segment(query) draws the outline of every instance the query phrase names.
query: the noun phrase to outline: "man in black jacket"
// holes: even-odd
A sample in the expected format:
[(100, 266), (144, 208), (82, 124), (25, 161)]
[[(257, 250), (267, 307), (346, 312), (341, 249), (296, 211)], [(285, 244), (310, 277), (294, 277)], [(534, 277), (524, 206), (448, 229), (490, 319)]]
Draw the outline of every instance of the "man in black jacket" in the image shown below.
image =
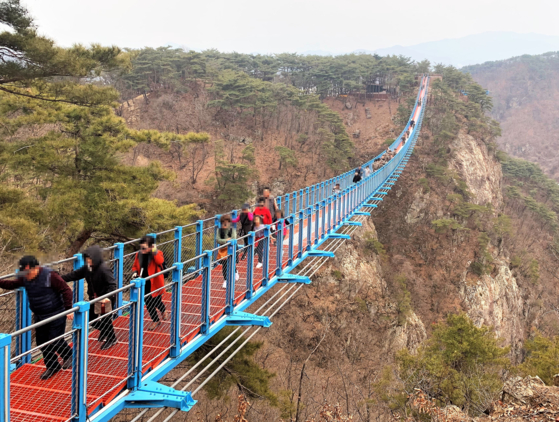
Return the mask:
[(362, 179), (361, 174), (359, 170), (356, 170), (356, 171), (353, 178), (353, 183), (357, 183), (361, 181)]
[[(25, 256), (19, 260), (19, 270), (16, 280), (0, 280), (0, 288), (12, 290), (22, 287), (26, 289), (30, 308), (34, 315), (36, 323), (47, 319), (72, 308), (73, 292), (57, 273), (48, 268), (40, 267), (37, 259), (32, 256)], [(59, 318), (35, 329), (37, 346), (50, 342), (45, 346), (41, 347), (46, 370), (41, 376), (42, 380), (49, 379), (62, 369), (70, 369), (72, 365), (72, 351), (63, 336), (66, 328), (66, 319), (72, 319), (73, 314), (69, 314), (66, 318)], [(59, 363), (58, 357), (63, 359), (63, 365)]]
[[(90, 300), (103, 296), (115, 290), (116, 290), (116, 282), (111, 271), (103, 261), (102, 252), (99, 246), (94, 245), (86, 249), (83, 254), (85, 262), (84, 266), (63, 276), (62, 279), (67, 282), (79, 280), (85, 278), (87, 285), (87, 292)], [(104, 316), (96, 314), (94, 305), (90, 309), (90, 322), (99, 318), (101, 319), (92, 324), (92, 328), (99, 329), (100, 331), (99, 341), (106, 341), (100, 346), (101, 350), (108, 349), (116, 344), (117, 340), (112, 322), (112, 318), (113, 314)], [(115, 296), (110, 299), (107, 298), (102, 301), (106, 306), (111, 302), (113, 309), (115, 304)]]

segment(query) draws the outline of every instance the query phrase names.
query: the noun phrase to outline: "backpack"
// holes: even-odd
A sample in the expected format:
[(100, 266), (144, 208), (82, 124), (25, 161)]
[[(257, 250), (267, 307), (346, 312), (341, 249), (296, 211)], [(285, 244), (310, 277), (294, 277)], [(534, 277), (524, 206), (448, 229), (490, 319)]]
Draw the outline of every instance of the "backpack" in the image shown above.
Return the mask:
[[(163, 271), (167, 270), (168, 267), (166, 263), (165, 257), (164, 256), (164, 260), (161, 266), (161, 271)], [(171, 277), (172, 273), (172, 271), (171, 271), (164, 274), (164, 278), (168, 278)]]
[[(240, 232), (241, 236), (247, 235), (250, 231), (253, 231), (254, 224), (253, 221), (249, 220), (248, 214), (241, 214), (239, 221), (241, 224), (241, 228)], [(247, 228), (247, 230), (244, 229)]]

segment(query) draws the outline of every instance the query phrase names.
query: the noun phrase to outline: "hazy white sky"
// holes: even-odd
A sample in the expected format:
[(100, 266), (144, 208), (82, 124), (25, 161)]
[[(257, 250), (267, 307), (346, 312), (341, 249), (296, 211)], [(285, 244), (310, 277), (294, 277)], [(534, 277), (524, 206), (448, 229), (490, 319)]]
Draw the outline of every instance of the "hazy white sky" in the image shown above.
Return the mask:
[(27, 5), (40, 27), (40, 31), (63, 45), (82, 43), (116, 44), (122, 47), (155, 47), (172, 43), (196, 49), (216, 48), (222, 51), (255, 52), (303, 52), (311, 50), (323, 50), (335, 53), (353, 51), (357, 49), (371, 50), (396, 45), (409, 45), (448, 38), (455, 38), (487, 31), (534, 32), (549, 35), (559, 35), (559, 26), (555, 23), (559, 12), (559, 0), (424, 0), (420, 1), (400, 0), (284, 0), (278, 1), (260, 0), (21, 0)]

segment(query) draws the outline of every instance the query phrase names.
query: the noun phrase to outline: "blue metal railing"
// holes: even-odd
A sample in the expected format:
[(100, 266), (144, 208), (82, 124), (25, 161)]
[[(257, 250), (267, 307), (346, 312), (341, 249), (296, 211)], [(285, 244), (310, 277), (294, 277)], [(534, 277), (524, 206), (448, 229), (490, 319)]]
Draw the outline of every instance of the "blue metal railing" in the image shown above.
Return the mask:
[[(121, 384), (114, 388), (138, 390), (145, 381), (157, 381), (225, 325), (231, 316), (244, 310), (277, 283), (282, 275), (290, 272), (347, 222), (378, 192), (395, 172), (406, 163), (404, 159), (411, 151), (420, 131), (427, 99), (428, 77), (423, 77), (410, 120), (415, 116), (420, 98), (423, 106), (410, 133), (410, 121), (391, 146), (392, 150), (399, 147), (398, 153), (384, 166), (356, 184), (351, 183), (355, 169), (310, 187), (289, 193), (278, 198), (279, 204), (286, 214), (276, 240), (281, 247), (271, 248), (272, 235), (270, 227), (265, 227), (264, 238), (256, 239), (253, 231), (247, 236), (248, 246), (240, 245), (236, 239), (225, 246), (228, 250), (227, 257), (217, 261), (216, 231), (220, 226), (214, 217), (152, 235), (161, 240), (158, 246), (174, 265), (159, 274), (171, 273), (172, 277), (161, 290), (169, 293), (171, 314), (166, 343), (157, 345), (159, 355), (147, 362), (158, 362), (154, 367), (146, 367), (146, 353), (152, 353), (152, 345), (144, 344), (144, 307), (147, 295), (144, 289), (147, 280), (154, 279), (158, 274), (145, 278), (127, 280), (128, 265), (136, 253), (125, 254), (125, 248), (134, 241), (116, 244), (104, 251), (112, 254), (110, 261), (118, 284), (114, 314), (111, 318), (129, 317), (127, 329), (128, 343), (127, 370)], [(72, 331), (73, 351), (73, 370), (70, 419), (85, 421), (94, 406), (88, 402), (88, 347), (90, 340), (89, 308), (105, 297), (84, 303), (83, 279), (74, 286), (76, 306)], [(31, 349), (31, 316), (24, 291), (17, 291), (16, 331), (10, 334), (0, 334), (0, 393), (4, 398), (0, 407), (0, 422), (9, 422), (10, 373), (31, 362), (38, 349)], [(200, 309), (198, 317), (187, 324), (189, 332), (185, 332), (184, 313), (181, 302), (185, 289), (190, 289), (193, 282), (200, 286)], [(219, 306), (212, 294), (212, 271), (216, 265), (227, 263), (225, 302)], [(236, 280), (236, 267), (245, 248), (247, 267), (242, 279)], [(79, 254), (69, 260), (77, 268), (83, 264), (83, 256)], [(257, 279), (255, 265), (260, 256), (262, 263), (261, 278)], [(122, 401), (105, 418), (111, 417), (126, 403)], [(338, 182), (341, 186), (341, 192), (333, 194), (332, 189)], [(402, 136), (409, 132), (409, 138), (402, 146)], [(364, 164), (370, 165), (385, 152)], [(95, 403), (94, 412), (102, 407)]]

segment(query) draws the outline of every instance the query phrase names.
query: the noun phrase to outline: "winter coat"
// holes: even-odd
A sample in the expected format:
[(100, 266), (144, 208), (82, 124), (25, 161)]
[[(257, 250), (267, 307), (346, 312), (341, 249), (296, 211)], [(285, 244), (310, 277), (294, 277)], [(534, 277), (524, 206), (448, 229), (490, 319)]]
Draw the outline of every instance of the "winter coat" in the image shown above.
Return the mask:
[[(158, 250), (154, 253), (143, 254), (140, 252), (136, 253), (133, 266), (132, 267), (132, 272), (140, 273), (142, 266), (141, 264), (144, 259), (148, 259), (148, 275), (142, 274), (141, 277), (144, 278), (162, 271), (162, 267), (164, 262), (164, 256), (162, 251)], [(149, 291), (161, 290), (157, 291), (153, 296), (159, 296), (163, 294), (164, 290), (160, 288), (164, 287), (164, 274), (161, 274), (147, 281), (151, 284)]]
[(270, 212), (270, 216), (274, 215), (276, 210), (277, 210), (277, 203), (274, 197), (270, 196), (267, 198), (265, 198), (265, 206)]
[(218, 229), (217, 232), (216, 240), (219, 245), (224, 245), (230, 241), (226, 239), (237, 239), (237, 230), (231, 227), (227, 229), (221, 228)]
[(262, 217), (262, 222), (264, 225), (268, 225), (272, 224), (272, 217), (270, 212), (268, 208), (264, 207), (260, 208), (261, 207), (257, 207), (254, 211), (253, 215), (258, 216)]
[(362, 180), (360, 179), (362, 179), (360, 174), (355, 174), (353, 178), (353, 183), (357, 183), (358, 182)]
[(240, 221), (241, 227), (238, 233), (242, 236), (247, 235), (251, 230), (252, 232), (253, 224), (253, 214), (252, 212), (244, 213), (240, 212), (236, 218), (232, 220), (232, 223), (239, 223)]
[(30, 308), (35, 315), (35, 323), (72, 308), (73, 294), (70, 288), (61, 278), (57, 273), (48, 268), (40, 267), (38, 275), (32, 280), (21, 277), (14, 280), (0, 280), (0, 288), (14, 290), (22, 287), (26, 289)]
[[(82, 267), (63, 276), (62, 279), (67, 282), (76, 281), (81, 279), (85, 279), (87, 283), (87, 293), (90, 299), (103, 296), (117, 289), (117, 285), (112, 272), (103, 261), (102, 251), (99, 246), (95, 245), (86, 249), (83, 255), (92, 259), (93, 264), (90, 270), (86, 264)], [(110, 299), (115, 305), (115, 297)]]

